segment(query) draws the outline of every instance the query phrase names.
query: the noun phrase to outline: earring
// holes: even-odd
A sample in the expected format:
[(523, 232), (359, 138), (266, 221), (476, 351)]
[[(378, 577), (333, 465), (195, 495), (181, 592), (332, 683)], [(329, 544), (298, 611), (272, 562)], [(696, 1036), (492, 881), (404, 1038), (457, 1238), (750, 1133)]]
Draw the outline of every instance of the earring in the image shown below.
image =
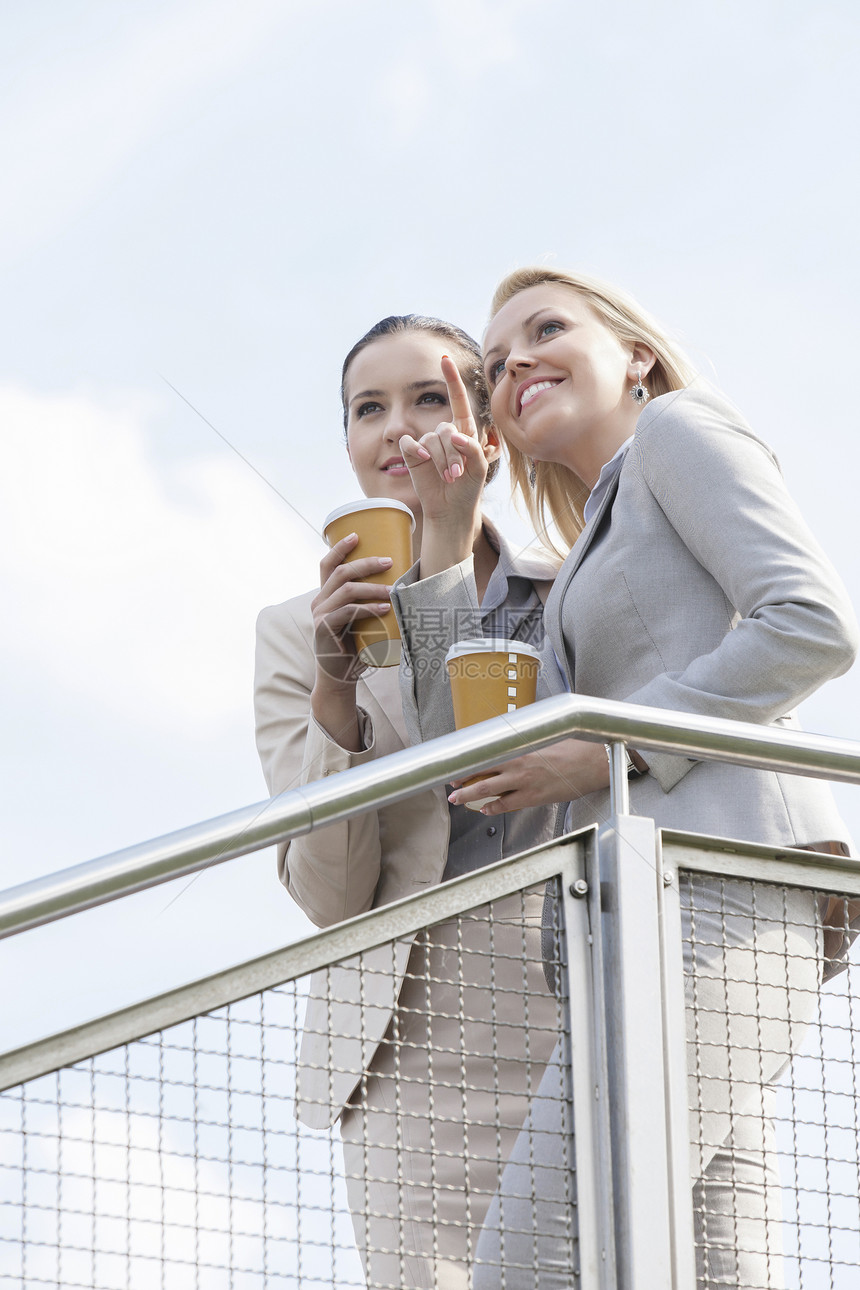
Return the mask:
[(647, 388), (642, 382), (642, 370), (641, 365), (637, 369), (637, 379), (630, 391), (630, 395), (636, 405), (643, 406), (649, 400), (650, 394)]
[(528, 474), (529, 483), (531, 488), (534, 489), (536, 485), (537, 474), (534, 460), (530, 458), (530, 468)]

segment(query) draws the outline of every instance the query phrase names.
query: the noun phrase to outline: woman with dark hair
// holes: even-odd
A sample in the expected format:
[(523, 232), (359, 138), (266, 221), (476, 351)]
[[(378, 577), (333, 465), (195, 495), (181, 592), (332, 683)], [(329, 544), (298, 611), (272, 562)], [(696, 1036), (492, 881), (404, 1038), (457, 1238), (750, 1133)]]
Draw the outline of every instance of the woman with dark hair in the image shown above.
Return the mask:
[[(540, 531), (550, 522), (567, 554), (546, 607), (547, 632), (572, 691), (655, 707), (792, 727), (794, 706), (853, 663), (858, 639), (856, 620), (842, 584), (801, 517), (772, 454), (724, 397), (697, 377), (667, 334), (628, 296), (605, 283), (539, 267), (509, 274), (496, 292), (483, 348), (492, 416), (509, 452), (512, 477)], [(780, 1197), (771, 1109), (772, 1085), (789, 1061), (815, 1005), (822, 943), (821, 915), (812, 892), (697, 876), (684, 915), (688, 996), (696, 989), (696, 1030), (690, 1035), (691, 1155), (699, 1290), (718, 1285), (776, 1288), (782, 1284)], [(632, 749), (631, 810), (665, 827), (777, 845), (848, 854), (850, 840), (828, 788), (819, 780)], [(499, 1286), (500, 1233), (504, 1232), (505, 1286), (567, 1286), (566, 1273), (548, 1244), (543, 1279), (532, 1264), (541, 1235), (524, 1215), (535, 1198), (516, 1191), (523, 1140), (516, 1146), (502, 1190), (510, 1200), (501, 1219), (495, 1204), (477, 1253), (487, 1260), (475, 1285)], [(426, 510), (443, 487), (453, 494), (474, 471), (474, 430), (463, 418), (459, 426), (399, 444)], [(543, 752), (514, 759), (449, 795), (454, 805), (492, 796), (484, 815), (551, 804), (558, 792)], [(602, 745), (569, 739), (549, 750), (566, 787), (568, 829), (590, 825), (609, 816), (609, 767)], [(469, 506), (458, 503), (436, 517), (446, 548), (424, 528), (436, 569), (459, 562), (467, 577)], [(695, 966), (689, 932), (696, 928)]]
[[(396, 942), (313, 978), (305, 1021), (298, 1077), (297, 1114), (302, 1123), (322, 1129), (340, 1121), (350, 1207), (369, 1285), (460, 1288), (469, 1286), (468, 1259), (509, 1152), (559, 1033), (557, 1006), (544, 981), (540, 949), (541, 895), (528, 893), (431, 929), (411, 942)], [(351, 559), (355, 536), (338, 541), (320, 562), (320, 588), (260, 613), (255, 696), (258, 749), (272, 794), (393, 752), (427, 735), (418, 702), (401, 703), (397, 668), (359, 670), (349, 628), (356, 619), (390, 611), (388, 587), (359, 581), (383, 567), (384, 558)], [(279, 849), (279, 875), (292, 896), (317, 926), (327, 926), (514, 853), (555, 833), (559, 814), (553, 805), (490, 821), (473, 812), (452, 809), (441, 788), (292, 841)], [(479, 348), (464, 332), (438, 320), (413, 315), (383, 319), (354, 346), (344, 362), (342, 388), (347, 451), (362, 493), (404, 502), (416, 515), (415, 553), (421, 549), (424, 515), (398, 444), (403, 436), (420, 438), (451, 417), (447, 380), (462, 382), (475, 428), (475, 470), (481, 481), (498, 467), (499, 443), (489, 419)], [(543, 603), (557, 566), (547, 557), (514, 552), (477, 510), (468, 544), (474, 564), (479, 630), (488, 635), (541, 643)], [(501, 1019), (491, 1020), (489, 981), (505, 1008)], [(416, 687), (438, 684), (416, 667)], [(433, 627), (434, 639), (456, 631), (449, 623)]]

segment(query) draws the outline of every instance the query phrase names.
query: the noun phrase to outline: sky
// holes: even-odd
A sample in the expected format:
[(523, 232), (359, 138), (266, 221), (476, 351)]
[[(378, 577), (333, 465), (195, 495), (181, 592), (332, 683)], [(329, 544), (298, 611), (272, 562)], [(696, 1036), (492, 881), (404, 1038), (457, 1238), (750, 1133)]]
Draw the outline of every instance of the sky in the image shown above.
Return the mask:
[[(855, 526), (860, 392), (856, 347), (858, 165), (856, 52), (860, 13), (855, 3), (749, 0), (582, 4), (577, 0), (313, 0), (191, 0), (2, 4), (0, 165), (8, 198), (0, 211), (0, 551), (3, 825), (0, 885), (10, 886), (264, 798), (254, 744), (251, 690), (256, 612), (317, 584), (322, 516), (357, 493), (342, 444), (338, 387), (342, 356), (373, 321), (394, 311), (439, 314), (481, 335), (494, 283), (513, 266), (536, 262), (593, 272), (630, 290), (666, 324), (775, 450), (803, 511), (860, 605), (860, 561)], [(5, 1045), (13, 1046), (285, 944), (310, 928), (278, 883), (270, 851), (0, 943)], [(803, 705), (807, 729), (858, 738), (860, 669)], [(528, 539), (498, 480), (489, 509), (513, 535)], [(860, 796), (838, 789), (842, 810), (860, 840)]]

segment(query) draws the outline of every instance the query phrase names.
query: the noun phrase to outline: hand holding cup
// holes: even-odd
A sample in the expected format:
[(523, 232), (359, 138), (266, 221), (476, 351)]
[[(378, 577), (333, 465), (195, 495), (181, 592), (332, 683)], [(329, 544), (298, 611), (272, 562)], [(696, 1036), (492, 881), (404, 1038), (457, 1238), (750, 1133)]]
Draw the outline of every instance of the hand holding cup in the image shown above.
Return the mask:
[(317, 684), (329, 691), (353, 687), (361, 670), (358, 659), (352, 627), (357, 622), (390, 612), (389, 589), (368, 581), (374, 575), (391, 567), (391, 557), (372, 557), (359, 560), (351, 558), (359, 541), (358, 534), (353, 531), (335, 543), (320, 562), (320, 589), (311, 604), (317, 665)]
[(354, 654), (365, 666), (396, 666), (400, 659), (401, 641), (396, 619), (390, 610), (390, 588), (412, 565), (412, 534), (416, 522), (408, 507), (392, 499), (368, 498), (339, 508), (326, 517), (323, 534), (333, 550), (326, 559), (332, 562), (328, 581), (332, 583), (328, 604), (316, 616), (335, 640), (338, 653)]

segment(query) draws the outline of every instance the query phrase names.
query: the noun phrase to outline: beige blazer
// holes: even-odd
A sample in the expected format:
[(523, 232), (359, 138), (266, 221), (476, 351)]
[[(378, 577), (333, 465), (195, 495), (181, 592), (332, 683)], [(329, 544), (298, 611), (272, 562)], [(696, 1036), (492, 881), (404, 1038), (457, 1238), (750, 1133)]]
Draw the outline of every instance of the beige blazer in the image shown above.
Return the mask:
[[(365, 749), (351, 754), (334, 742), (310, 716), (310, 699), (315, 670), (311, 605), (315, 590), (264, 611), (258, 617), (255, 685), (257, 745), (270, 793), (274, 795), (407, 747), (396, 668), (369, 670), (358, 684), (357, 697)], [(445, 866), (449, 834), (449, 811), (443, 786), (401, 802), (313, 832), (278, 848), (278, 874), (297, 903), (317, 926), (324, 927), (439, 883)], [(395, 1007), (410, 948), (410, 941), (377, 949), (357, 959), (314, 974), (310, 987), (299, 1061), (296, 1115), (309, 1127), (324, 1128), (335, 1122), (372, 1058)], [(329, 1078), (328, 1098), (321, 1097), (320, 1080)]]
[[(271, 795), (385, 756), (453, 727), (444, 654), (450, 636), (472, 622), (471, 634), (483, 634), (476, 599), (457, 600), (464, 592), (445, 587), (435, 590), (446, 610), (435, 644), (434, 684), (418, 695), (407, 685), (401, 702), (400, 668), (369, 669), (358, 682), (357, 694), (364, 750), (354, 755), (345, 751), (311, 718), (310, 701), (315, 665), (311, 604), (315, 591), (262, 611), (258, 619), (255, 687), (256, 741)], [(324, 927), (438, 884), (447, 862), (450, 821), (445, 789), (441, 786), (401, 802), (310, 833), (278, 848), (278, 874), (297, 903), (317, 926)], [(310, 987), (298, 1068), (297, 1116), (310, 1127), (327, 1127), (337, 1119), (371, 1061), (396, 1006), (411, 947), (411, 937), (314, 975)], [(500, 567), (507, 577), (527, 578), (545, 603), (557, 565), (529, 550), (513, 552), (486, 519), (487, 535), (500, 554)], [(550, 811), (543, 830), (552, 837), (554, 819)], [(404, 670), (411, 675), (407, 633)], [(404, 719), (404, 706), (409, 713), (409, 734)], [(550, 693), (560, 678), (540, 693)], [(327, 1094), (319, 1085), (327, 1077)]]
[[(856, 619), (842, 583), (809, 530), (787, 490), (774, 455), (721, 395), (700, 381), (686, 390), (653, 399), (642, 413), (616, 483), (576, 543), (557, 578), (546, 607), (545, 627), (576, 693), (751, 722), (795, 725), (794, 706), (853, 663), (859, 639)], [(778, 845), (806, 845), (823, 840), (850, 841), (828, 787), (821, 781), (647, 752), (650, 774), (631, 783), (631, 808), (667, 827)], [(574, 829), (603, 818), (609, 811), (608, 794), (594, 793), (572, 804), (568, 823)]]

